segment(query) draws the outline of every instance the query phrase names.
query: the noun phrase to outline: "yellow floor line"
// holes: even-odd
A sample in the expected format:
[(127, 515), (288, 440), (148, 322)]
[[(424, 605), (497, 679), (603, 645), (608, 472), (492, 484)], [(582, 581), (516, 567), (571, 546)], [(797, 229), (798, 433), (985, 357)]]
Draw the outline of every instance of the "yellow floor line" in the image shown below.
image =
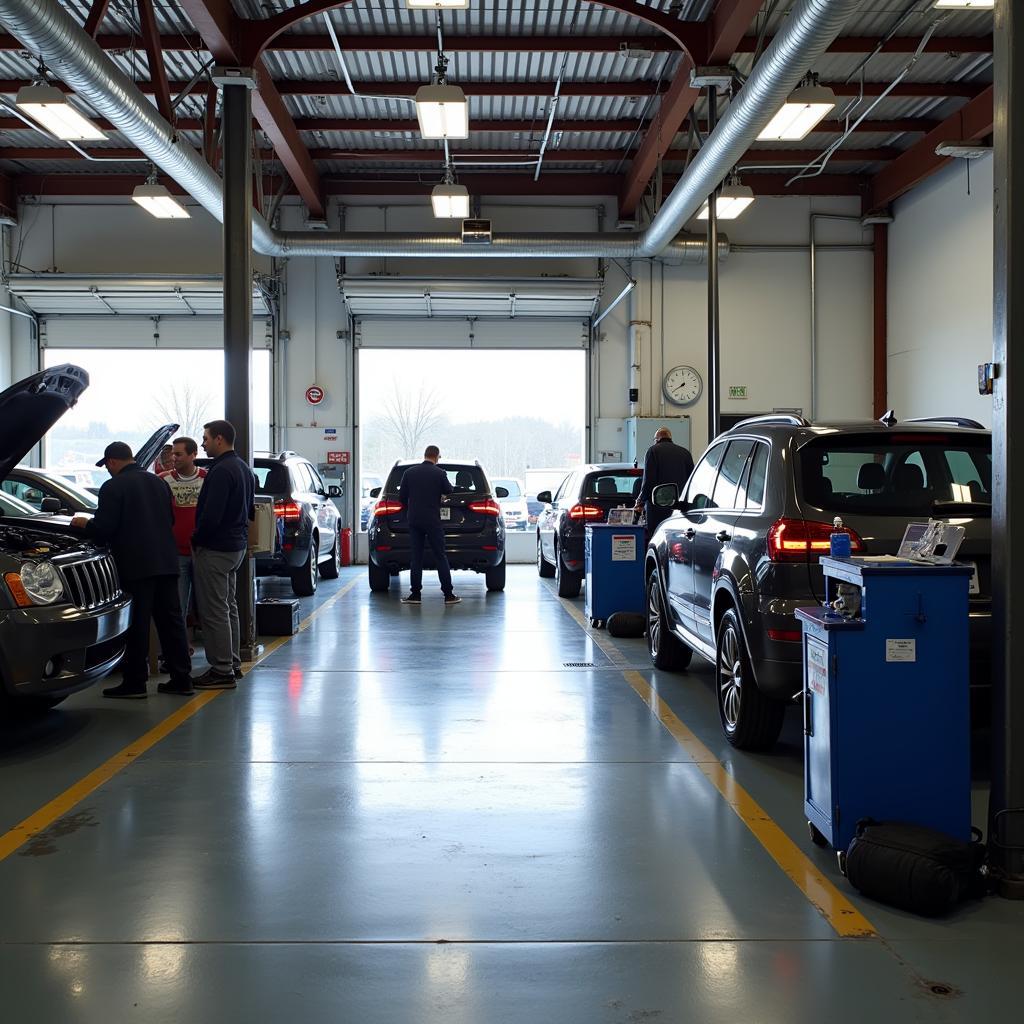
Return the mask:
[[(206, 691), (199, 694), (129, 745), (0, 837), (0, 862), (9, 856), (21, 846), (70, 812), (75, 806), (223, 693), (229, 691)], [(313, 620), (333, 605), (364, 578), (360, 574), (344, 585), (341, 590), (300, 623), (300, 631), (306, 630)], [(278, 638), (266, 645), (262, 656), (244, 664), (249, 668), (259, 664), (292, 638), (287, 636)]]
[(565, 599), (559, 599), (564, 608), (622, 673), (626, 680), (757, 839), (782, 870), (826, 919), (840, 937), (878, 937), (875, 928), (832, 883), (737, 781), (714, 754), (670, 709), (640, 672), (628, 668), (628, 661), (608, 639), (589, 629), (586, 618), (578, 607)]

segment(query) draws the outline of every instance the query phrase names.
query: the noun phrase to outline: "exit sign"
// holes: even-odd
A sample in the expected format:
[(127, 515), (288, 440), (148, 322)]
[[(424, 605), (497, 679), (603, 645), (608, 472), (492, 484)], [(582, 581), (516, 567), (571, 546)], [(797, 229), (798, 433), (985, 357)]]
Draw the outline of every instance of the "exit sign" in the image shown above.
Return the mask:
[(748, 397), (748, 386), (730, 386), (728, 389), (728, 397), (732, 400), (746, 400)]

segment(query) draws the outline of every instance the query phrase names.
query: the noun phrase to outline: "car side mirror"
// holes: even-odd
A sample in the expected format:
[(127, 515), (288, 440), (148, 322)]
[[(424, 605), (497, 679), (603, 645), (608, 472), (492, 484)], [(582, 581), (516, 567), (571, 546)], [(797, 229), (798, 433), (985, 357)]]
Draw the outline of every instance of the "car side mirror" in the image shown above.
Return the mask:
[(328, 496), (332, 498), (337, 498), (342, 497), (342, 490), (340, 486), (334, 485), (328, 485)]
[(495, 490), (495, 497), (499, 499), (505, 498), (509, 497), (509, 492), (506, 488), (498, 486)]
[(546, 504), (552, 504), (552, 494), (550, 490), (539, 492), (536, 498), (537, 501)]
[(679, 489), (677, 484), (673, 483), (669, 483), (660, 485), (654, 488), (651, 496), (652, 504), (657, 507), (662, 508), (672, 508), (677, 504), (679, 497)]
[(53, 497), (43, 497), (41, 501), (40, 508), (41, 512), (48, 514), (59, 514), (62, 510), (62, 504), (59, 498)]
[(375, 487), (370, 490), (369, 495), (372, 498), (379, 498), (382, 488), (380, 487)]

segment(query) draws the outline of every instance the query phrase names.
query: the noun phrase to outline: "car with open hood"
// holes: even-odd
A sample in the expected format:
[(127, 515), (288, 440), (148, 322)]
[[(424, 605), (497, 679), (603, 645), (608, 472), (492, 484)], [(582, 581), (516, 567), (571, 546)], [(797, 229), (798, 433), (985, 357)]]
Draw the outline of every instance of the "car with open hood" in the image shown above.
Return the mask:
[[(104, 546), (86, 538), (60, 518), (42, 514), (6, 493), (0, 505), (0, 715), (12, 709), (46, 709), (111, 672), (123, 654), (131, 601), (122, 590), (114, 561)], [(0, 484), (63, 414), (74, 405), (88, 385), (88, 373), (70, 363), (38, 372), (0, 393)]]

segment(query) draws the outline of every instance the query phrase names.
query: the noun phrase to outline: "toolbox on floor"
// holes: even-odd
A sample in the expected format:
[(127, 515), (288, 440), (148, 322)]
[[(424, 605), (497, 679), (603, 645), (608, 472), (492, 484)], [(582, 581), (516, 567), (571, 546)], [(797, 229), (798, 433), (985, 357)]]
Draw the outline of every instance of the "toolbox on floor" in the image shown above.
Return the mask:
[(299, 601), (295, 599), (276, 600), (271, 598), (256, 602), (256, 631), (259, 636), (294, 636), (299, 630)]

